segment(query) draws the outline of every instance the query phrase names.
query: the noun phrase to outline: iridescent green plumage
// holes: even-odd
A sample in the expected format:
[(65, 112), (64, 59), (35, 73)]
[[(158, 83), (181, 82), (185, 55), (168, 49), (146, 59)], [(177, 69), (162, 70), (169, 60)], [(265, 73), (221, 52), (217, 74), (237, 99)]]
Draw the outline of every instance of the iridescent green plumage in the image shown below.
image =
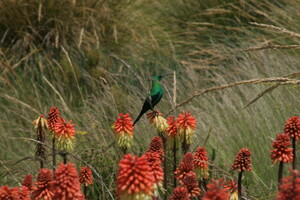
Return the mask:
[(163, 95), (163, 88), (159, 83), (162, 78), (167, 75), (171, 75), (169, 74), (165, 74), (163, 75), (155, 76), (153, 77), (152, 86), (150, 92), (146, 98), (143, 105), (142, 109), (136, 120), (134, 121), (134, 125), (136, 124), (143, 115), (145, 113), (149, 110), (153, 110), (155, 105), (160, 101)]

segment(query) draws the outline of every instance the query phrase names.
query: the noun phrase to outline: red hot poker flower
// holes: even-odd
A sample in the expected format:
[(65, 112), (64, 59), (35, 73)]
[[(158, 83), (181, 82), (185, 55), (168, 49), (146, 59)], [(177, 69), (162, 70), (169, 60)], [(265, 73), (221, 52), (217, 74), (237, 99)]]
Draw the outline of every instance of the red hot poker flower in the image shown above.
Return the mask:
[(170, 200), (190, 200), (190, 196), (186, 187), (177, 187), (173, 190), (172, 197), (171, 195)]
[(62, 150), (72, 151), (74, 147), (75, 141), (75, 137), (76, 133), (75, 128), (74, 129), (75, 124), (71, 124), (72, 122), (72, 120), (67, 123), (66, 123), (65, 119), (61, 118), (60, 117), (60, 121), (55, 124), (54, 130), (55, 136), (58, 140), (58, 148)]
[(181, 162), (180, 162), (178, 167), (174, 173), (176, 177), (182, 185), (182, 180), (183, 180), (187, 173), (194, 170), (193, 158), (193, 154), (189, 152), (185, 154)]
[(201, 147), (203, 148), (197, 148), (195, 153), (194, 156), (194, 160), (193, 160), (195, 168), (195, 171), (199, 179), (208, 179), (209, 174), (208, 171), (208, 159), (207, 152), (205, 148), (206, 147)]
[(156, 129), (158, 133), (163, 135), (165, 134), (168, 127), (167, 121), (166, 119), (162, 117), (162, 113), (161, 113), (157, 111), (153, 111), (152, 113), (147, 114), (147, 118), (150, 119), (150, 123), (154, 124), (154, 126)]
[(199, 182), (198, 184), (196, 173), (192, 171), (191, 171), (187, 173), (184, 178), (182, 182), (182, 185), (187, 187), (188, 191), (188, 193), (189, 193), (191, 197), (195, 197), (199, 196), (201, 191), (199, 187)]
[(117, 117), (116, 120), (113, 125), (114, 132), (116, 136), (116, 140), (119, 147), (124, 148), (130, 148), (133, 143), (134, 126), (133, 125), (132, 119), (128, 113), (127, 114), (119, 113), (119, 116), (121, 117)]
[(155, 179), (151, 168), (149, 165), (147, 157), (144, 155), (140, 157), (134, 156), (130, 154), (125, 154), (123, 159), (119, 162), (119, 168), (117, 178), (117, 195), (121, 200), (134, 199), (146, 199), (151, 198), (154, 188)]
[(193, 134), (194, 134), (196, 127), (197, 121), (196, 123), (196, 118), (191, 116), (190, 112), (188, 111), (187, 113), (183, 112), (181, 113), (183, 114), (178, 114), (178, 118), (176, 120), (178, 131), (182, 140), (183, 140), (184, 137), (186, 137), (186, 140), (187, 144), (191, 144)]
[(56, 123), (59, 122), (61, 117), (60, 118), (60, 113), (57, 107), (51, 107), (49, 112), (48, 115), (48, 126), (50, 131), (53, 131)]
[(33, 184), (32, 175), (30, 174), (28, 175), (26, 175), (22, 183), (22, 186), (25, 186), (30, 190), (34, 189), (33, 188)]
[(177, 134), (177, 124), (175, 118), (174, 120), (174, 116), (171, 116), (167, 118), (167, 122), (168, 126), (167, 131), (167, 137), (171, 137), (175, 138)]
[(30, 200), (30, 193), (29, 189), (25, 186), (9, 188), (9, 187), (5, 185), (5, 186), (0, 187), (0, 199), (3, 200)]
[(40, 169), (37, 179), (37, 181), (35, 184), (36, 186), (33, 191), (32, 194), (33, 199), (39, 199), (50, 200), (54, 197), (52, 185), (53, 187), (52, 176), (52, 172), (48, 169)]
[(279, 190), (277, 194), (277, 199), (279, 200), (283, 200), (300, 199), (300, 171), (298, 170), (294, 170), (296, 171), (290, 171), (292, 172), (292, 176), (288, 176), (282, 179), (282, 183), (279, 187)]
[(163, 142), (161, 138), (162, 137), (155, 136), (152, 140), (147, 151), (148, 152), (152, 152), (150, 153), (157, 152), (159, 155), (162, 162), (164, 159), (164, 155)]
[(83, 194), (81, 193), (81, 189), (79, 180), (79, 176), (77, 171), (75, 165), (71, 163), (67, 163), (67, 164), (60, 163), (59, 167), (56, 170), (54, 174), (54, 190), (53, 188), (54, 194), (54, 198), (52, 199), (61, 199), (68, 200), (81, 199), (83, 198)]
[(91, 167), (85, 166), (87, 167), (82, 167), (80, 173), (79, 179), (80, 183), (85, 185), (86, 187), (90, 184), (93, 184), (93, 179), (92, 172), (90, 168)]
[(213, 178), (212, 182), (207, 184), (207, 190), (202, 200), (228, 200), (229, 198), (229, 194), (224, 187), (224, 183), (223, 179), (215, 180)]
[(299, 140), (300, 136), (300, 117), (292, 116), (294, 117), (292, 117), (287, 120), (285, 125), (284, 132), (287, 134), (292, 138), (296, 137), (296, 140)]
[(290, 138), (288, 134), (278, 134), (275, 141), (274, 141), (272, 145), (274, 149), (275, 150), (271, 150), (271, 158), (273, 161), (274, 159), (273, 164), (279, 162), (277, 161), (282, 162), (289, 163), (293, 161), (293, 150), (292, 148), (288, 148), (286, 147), (291, 146)]
[(233, 165), (232, 164), (232, 169), (234, 170), (238, 169), (239, 172), (246, 171), (250, 171), (252, 170), (251, 167), (252, 166), (251, 163), (252, 162), (250, 157), (251, 155), (251, 153), (248, 148), (243, 148), (237, 153), (236, 158)]
[(234, 183), (236, 182), (230, 179), (229, 181), (228, 179), (227, 185), (224, 185), (224, 187), (230, 194), (230, 200), (238, 200), (238, 187), (237, 183)]
[(162, 167), (162, 162), (160, 158), (160, 156), (158, 152), (146, 152), (145, 155), (147, 157), (149, 166), (151, 167), (155, 181), (154, 188), (155, 197), (156, 196), (158, 195), (159, 188), (163, 187), (162, 186), (162, 182), (164, 178), (164, 175)]

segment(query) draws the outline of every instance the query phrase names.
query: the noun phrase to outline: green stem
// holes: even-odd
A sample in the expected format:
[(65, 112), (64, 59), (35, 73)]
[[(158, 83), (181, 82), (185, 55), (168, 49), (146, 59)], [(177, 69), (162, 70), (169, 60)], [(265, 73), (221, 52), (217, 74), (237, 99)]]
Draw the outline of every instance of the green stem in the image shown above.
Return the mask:
[[(167, 172), (168, 174), (167, 165), (167, 160), (165, 156), (164, 158), (163, 165), (164, 177), (163, 186), (166, 191), (167, 189)], [(163, 135), (161, 136), (163, 143), (163, 148), (166, 155), (167, 150), (166, 147), (166, 139)], [(165, 192), (164, 196), (164, 200), (167, 200), (167, 192)]]
[(55, 142), (55, 138), (53, 135), (52, 144), (52, 157), (53, 171), (54, 173), (56, 166), (56, 153)]
[(293, 155), (293, 170), (297, 169), (296, 168), (296, 159), (297, 161), (296, 156), (296, 137), (293, 137), (292, 140)]
[(242, 179), (243, 171), (241, 171), (240, 173), (239, 171), (238, 180), (238, 199), (241, 200), (242, 196), (242, 189), (241, 191), (242, 185)]
[(284, 163), (282, 161), (279, 163), (278, 176), (278, 188), (280, 186), (282, 178), (283, 168), (284, 164), (283, 166)]

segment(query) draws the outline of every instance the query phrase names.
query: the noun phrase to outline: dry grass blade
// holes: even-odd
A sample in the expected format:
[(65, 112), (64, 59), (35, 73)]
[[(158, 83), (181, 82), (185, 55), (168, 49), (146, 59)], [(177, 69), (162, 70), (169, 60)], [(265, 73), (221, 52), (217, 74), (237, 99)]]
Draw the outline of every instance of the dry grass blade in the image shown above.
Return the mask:
[(11, 102), (14, 102), (23, 106), (33, 111), (38, 114), (42, 113), (40, 112), (34, 108), (22, 101), (20, 101), (20, 100), (10, 96), (6, 94), (2, 94), (1, 96), (9, 100), (11, 100)]
[[(244, 109), (246, 108), (255, 102), (260, 98), (269, 92), (270, 92), (277, 88), (280, 84), (278, 82), (277, 84), (273, 84), (275, 85), (269, 87), (262, 92), (260, 93), (252, 100), (245, 106), (242, 108)], [(290, 78), (294, 78), (300, 76), (300, 72), (296, 72), (285, 76), (283, 77)]]
[(274, 31), (283, 33), (287, 34), (291, 36), (300, 38), (300, 34), (298, 33), (296, 33), (292, 31), (288, 30), (284, 28), (279, 27), (272, 25), (267, 24), (263, 24), (255, 22), (250, 22), (250, 24), (265, 28), (270, 29), (268, 30), (272, 30)]
[(243, 50), (244, 51), (253, 51), (260, 50), (275, 49), (296, 49), (300, 48), (300, 45), (267, 45), (265, 46), (257, 47), (253, 47)]
[(268, 83), (272, 83), (277, 82), (278, 84), (287, 85), (296, 85), (300, 84), (300, 80), (296, 80), (288, 78), (278, 77), (270, 77), (272, 78), (257, 79), (253, 79), (236, 82), (231, 83), (204, 89), (197, 91), (192, 94), (185, 100), (175, 106), (174, 108), (170, 109), (168, 113), (167, 112), (167, 116), (176, 109), (188, 103), (194, 99), (194, 98), (210, 92), (221, 90), (232, 87), (247, 84), (253, 84)]

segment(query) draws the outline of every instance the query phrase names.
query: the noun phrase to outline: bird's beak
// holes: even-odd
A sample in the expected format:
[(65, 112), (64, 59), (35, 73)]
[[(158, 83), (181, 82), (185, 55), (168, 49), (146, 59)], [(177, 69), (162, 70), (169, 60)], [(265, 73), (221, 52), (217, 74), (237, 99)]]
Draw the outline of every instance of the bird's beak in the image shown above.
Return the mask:
[(173, 75), (173, 73), (165, 73), (167, 74), (163, 74), (162, 77), (162, 78), (169, 75)]

